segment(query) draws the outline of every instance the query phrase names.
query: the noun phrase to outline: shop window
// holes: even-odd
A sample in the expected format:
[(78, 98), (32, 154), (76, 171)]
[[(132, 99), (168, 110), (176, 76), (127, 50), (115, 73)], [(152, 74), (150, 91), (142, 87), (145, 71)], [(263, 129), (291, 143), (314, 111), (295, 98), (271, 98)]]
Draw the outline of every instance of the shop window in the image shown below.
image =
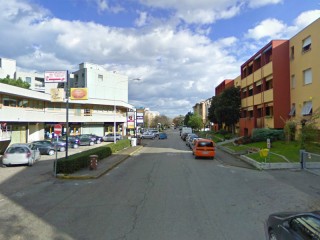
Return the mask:
[(26, 108), (28, 105), (28, 100), (24, 99), (22, 99), (18, 101), (18, 106), (21, 107)]
[(92, 116), (92, 109), (84, 109), (84, 116)]
[(4, 97), (3, 100), (3, 105), (6, 106), (13, 107), (17, 107), (17, 100), (9, 97)]

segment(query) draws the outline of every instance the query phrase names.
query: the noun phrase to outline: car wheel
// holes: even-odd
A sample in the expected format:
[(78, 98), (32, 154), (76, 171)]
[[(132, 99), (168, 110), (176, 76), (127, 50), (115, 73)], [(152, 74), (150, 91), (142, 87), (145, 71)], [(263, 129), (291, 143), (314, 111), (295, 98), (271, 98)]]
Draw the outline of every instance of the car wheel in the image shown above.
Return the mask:
[(269, 230), (269, 240), (277, 240), (277, 238), (274, 232), (272, 231), (274, 230)]
[(54, 155), (55, 151), (56, 150), (51, 149), (50, 151), (49, 149), (48, 155), (50, 155), (50, 156)]
[(63, 152), (67, 149), (64, 147), (60, 147), (59, 151), (62, 152)]
[(78, 148), (80, 146), (77, 144), (73, 144), (73, 148)]
[(89, 145), (92, 146), (94, 145), (94, 142), (90, 142)]
[(102, 142), (99, 140), (97, 140), (97, 144), (100, 144)]
[(5, 168), (8, 166), (6, 164), (2, 164), (2, 167)]

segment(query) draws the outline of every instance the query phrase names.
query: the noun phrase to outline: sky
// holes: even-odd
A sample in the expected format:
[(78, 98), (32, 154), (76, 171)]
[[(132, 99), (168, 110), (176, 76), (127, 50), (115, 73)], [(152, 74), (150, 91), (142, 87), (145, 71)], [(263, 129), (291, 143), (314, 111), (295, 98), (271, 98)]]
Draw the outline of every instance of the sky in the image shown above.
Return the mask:
[[(289, 39), (320, 16), (320, 0), (120, 0), (0, 0), (0, 24), (1, 28), (0, 57), (16, 59), (18, 70), (41, 72), (48, 70), (60, 70), (77, 71), (80, 63), (89, 62), (103, 66), (108, 71), (114, 71), (129, 77), (129, 103), (138, 108), (143, 107), (170, 117), (185, 115), (190, 112), (195, 104), (214, 96), (216, 86), (226, 79), (233, 79), (240, 75), (240, 67), (244, 62), (272, 40), (277, 39)], [(139, 77), (140, 81), (133, 81)]]

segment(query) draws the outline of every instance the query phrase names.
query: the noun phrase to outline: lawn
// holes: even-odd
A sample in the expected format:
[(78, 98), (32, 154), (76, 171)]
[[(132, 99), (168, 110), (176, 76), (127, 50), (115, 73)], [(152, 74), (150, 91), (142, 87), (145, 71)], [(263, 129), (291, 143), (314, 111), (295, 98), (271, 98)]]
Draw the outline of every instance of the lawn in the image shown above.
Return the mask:
[[(292, 142), (288, 143), (283, 141), (275, 141), (277, 142), (272, 142), (270, 151), (273, 153), (269, 154), (267, 158), (267, 162), (287, 162), (287, 161), (279, 156), (277, 155), (281, 155), (283, 156), (291, 162), (300, 162), (299, 155), (300, 146), (299, 142)], [(223, 146), (229, 148), (234, 151), (236, 152), (240, 152), (249, 148), (253, 147), (263, 149), (267, 147), (267, 143), (265, 142), (255, 142), (257, 143), (252, 143), (244, 145), (240, 145), (236, 146), (231, 143), (224, 144)], [(247, 155), (249, 157), (259, 162), (265, 162), (265, 158), (264, 157), (260, 157), (260, 153), (256, 153), (252, 153)], [(271, 154), (274, 153), (276, 154)]]

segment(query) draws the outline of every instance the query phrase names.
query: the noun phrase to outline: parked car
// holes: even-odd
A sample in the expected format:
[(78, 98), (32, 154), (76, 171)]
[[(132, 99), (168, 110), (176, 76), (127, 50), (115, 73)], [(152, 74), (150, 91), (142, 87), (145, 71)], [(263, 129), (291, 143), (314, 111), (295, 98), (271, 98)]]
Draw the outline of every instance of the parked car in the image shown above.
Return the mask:
[(5, 166), (11, 165), (26, 164), (31, 167), (35, 162), (39, 160), (41, 156), (39, 149), (37, 149), (36, 145), (32, 144), (23, 144), (17, 143), (19, 144), (13, 144), (8, 147), (4, 153), (3, 157), (2, 158), (2, 164)]
[(181, 139), (184, 141), (186, 141), (186, 138), (189, 133), (184, 133), (182, 134), (181, 135)]
[(194, 138), (198, 138), (198, 135), (191, 133), (193, 134), (188, 134), (186, 138), (186, 144), (189, 148), (193, 148), (191, 146), (191, 144)]
[(212, 140), (199, 138), (199, 139), (195, 141), (193, 149), (193, 155), (194, 155), (196, 159), (200, 157), (203, 157), (210, 158), (214, 159), (215, 154), (215, 150), (214, 143)]
[(95, 139), (93, 139), (93, 138), (86, 135), (81, 135), (78, 137), (76, 137), (78, 140), (79, 145), (82, 146), (88, 145), (91, 146), (95, 144)]
[(155, 137), (154, 133), (150, 132), (145, 132), (141, 135), (141, 139), (154, 139)]
[(103, 141), (103, 137), (95, 135), (96, 134), (82, 134), (81, 136), (80, 134), (80, 138), (82, 136), (91, 138), (91, 139), (95, 144), (99, 144)]
[[(114, 133), (110, 133), (106, 134), (103, 138), (103, 141), (108, 142), (113, 142), (114, 140)], [(123, 139), (122, 135), (118, 133), (116, 133), (116, 141)]]
[(152, 130), (149, 132), (151, 132), (156, 136), (154, 137), (159, 137), (159, 131), (157, 130)]
[(162, 132), (160, 134), (159, 132), (158, 139), (167, 139), (168, 138), (166, 133)]
[(266, 225), (266, 231), (268, 235), (268, 239), (273, 240), (303, 240), (307, 239), (314, 240), (320, 240), (320, 211), (315, 211), (313, 212), (289, 212), (277, 213), (271, 214), (268, 218)]
[(50, 155), (54, 155), (55, 153), (55, 148), (54, 144), (50, 141), (46, 140), (42, 140), (38, 141), (33, 141), (32, 144), (33, 144), (39, 149), (40, 153), (41, 154)]
[[(74, 148), (78, 148), (79, 146), (79, 138), (78, 138), (74, 136), (68, 136), (68, 147)], [(66, 142), (66, 136), (64, 136), (61, 138), (61, 142), (62, 141)]]
[(56, 148), (58, 151), (62, 152), (66, 150), (66, 141), (64, 141), (59, 138), (59, 140), (55, 139), (52, 139), (51, 142)]

